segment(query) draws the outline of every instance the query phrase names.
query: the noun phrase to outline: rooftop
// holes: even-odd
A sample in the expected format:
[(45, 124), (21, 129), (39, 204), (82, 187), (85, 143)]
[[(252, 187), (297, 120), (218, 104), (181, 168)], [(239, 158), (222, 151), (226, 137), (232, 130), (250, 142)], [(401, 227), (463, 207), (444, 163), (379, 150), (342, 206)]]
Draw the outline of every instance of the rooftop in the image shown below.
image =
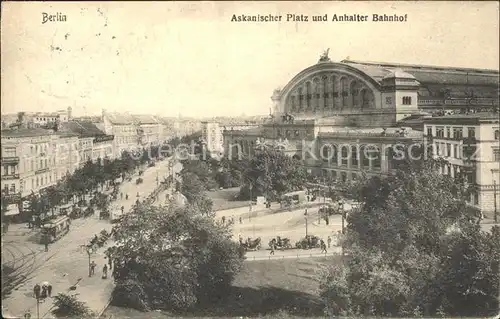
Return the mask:
[(40, 128), (25, 128), (21, 127), (17, 129), (2, 130), (1, 133), (1, 137), (4, 138), (17, 138), (26, 137), (45, 136), (54, 135), (54, 131)]
[(74, 120), (66, 123), (61, 123), (60, 127), (60, 131), (71, 132), (77, 134), (81, 137), (93, 137), (107, 135), (103, 131), (98, 128), (95, 124), (89, 121), (78, 121)]
[(385, 77), (394, 72), (404, 72), (411, 75), (422, 84), (454, 84), (475, 85), (498, 86), (499, 82), (499, 70), (452, 67), (447, 67), (423, 65), (379, 62), (368, 62), (349, 60), (342, 60), (341, 63), (348, 65), (365, 73), (375, 80), (379, 82)]

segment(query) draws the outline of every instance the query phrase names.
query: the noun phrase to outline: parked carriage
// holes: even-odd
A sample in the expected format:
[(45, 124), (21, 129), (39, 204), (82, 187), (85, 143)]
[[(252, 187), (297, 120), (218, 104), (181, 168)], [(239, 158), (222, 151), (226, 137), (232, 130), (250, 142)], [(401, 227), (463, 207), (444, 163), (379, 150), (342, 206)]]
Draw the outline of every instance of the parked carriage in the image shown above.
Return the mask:
[(295, 247), (299, 249), (304, 249), (319, 248), (320, 246), (321, 241), (319, 237), (312, 235), (307, 235), (307, 236), (301, 239), (300, 241), (296, 242)]
[(284, 250), (285, 249), (291, 249), (292, 247), (292, 245), (289, 239), (287, 238), (281, 238), (280, 236), (276, 236), (278, 237), (272, 239), (269, 243), (269, 247), (272, 248), (273, 245), (276, 249)]
[(261, 238), (259, 237), (253, 240), (250, 238), (249, 238), (244, 242), (240, 237), (240, 245), (246, 250), (244, 251), (254, 250), (252, 251), (259, 250), (260, 250), (261, 246)]

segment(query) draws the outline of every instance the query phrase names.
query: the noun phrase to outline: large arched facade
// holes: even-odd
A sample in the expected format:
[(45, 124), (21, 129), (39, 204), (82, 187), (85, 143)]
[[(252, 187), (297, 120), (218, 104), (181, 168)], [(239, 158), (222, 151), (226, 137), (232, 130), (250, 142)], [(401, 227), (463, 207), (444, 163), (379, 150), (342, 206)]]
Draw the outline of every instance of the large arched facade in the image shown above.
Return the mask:
[(297, 115), (305, 113), (325, 113), (345, 111), (359, 111), (380, 108), (380, 85), (377, 81), (366, 74), (356, 69), (343, 64), (335, 63), (319, 63), (302, 71), (289, 82), (280, 92), (275, 111), (282, 114), (285, 113)]

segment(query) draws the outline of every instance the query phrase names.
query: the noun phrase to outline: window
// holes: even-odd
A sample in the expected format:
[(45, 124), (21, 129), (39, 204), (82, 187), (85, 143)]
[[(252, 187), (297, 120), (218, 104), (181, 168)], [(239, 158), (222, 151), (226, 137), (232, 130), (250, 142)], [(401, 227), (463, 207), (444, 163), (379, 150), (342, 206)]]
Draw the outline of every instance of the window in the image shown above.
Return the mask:
[(473, 127), (469, 127), (468, 130), (468, 137), (471, 138), (475, 138), (475, 128)]
[(392, 97), (386, 97), (386, 104), (391, 105), (392, 103)]
[(463, 129), (459, 127), (454, 127), (453, 130), (453, 138), (456, 139), (462, 139), (463, 137)]
[(4, 157), (16, 157), (16, 149), (14, 148), (4, 148), (2, 151), (3, 154), (1, 155)]
[(500, 138), (500, 132), (499, 130), (495, 130), (494, 134), (494, 138), (495, 140), (499, 140)]
[(15, 193), (16, 192), (16, 188), (15, 184), (11, 184), (9, 192), (10, 190), (11, 193)]
[(354, 146), (353, 148), (352, 146), (352, 151), (351, 155), (352, 161), (352, 166), (353, 166), (357, 167), (358, 165), (358, 150), (356, 146)]
[(444, 127), (437, 127), (436, 130), (436, 137), (440, 138), (444, 138)]
[(427, 130), (427, 135), (428, 137), (432, 137), (432, 127), (428, 127)]
[(496, 161), (500, 162), (500, 149), (496, 148), (497, 149), (493, 149), (493, 155), (494, 161)]
[(450, 131), (450, 127), (446, 127), (446, 137), (449, 138), (451, 137)]
[[(453, 156), (452, 155), (452, 146), (451, 144), (447, 144), (447, 154), (445, 154), (449, 157)], [(456, 157), (456, 152), (455, 155)]]
[(403, 105), (410, 105), (412, 104), (412, 100), (411, 97), (407, 96), (405, 96), (401, 99), (403, 99)]
[(341, 161), (341, 165), (348, 165), (349, 149), (349, 147), (347, 146), (342, 146), (341, 151), (342, 157)]

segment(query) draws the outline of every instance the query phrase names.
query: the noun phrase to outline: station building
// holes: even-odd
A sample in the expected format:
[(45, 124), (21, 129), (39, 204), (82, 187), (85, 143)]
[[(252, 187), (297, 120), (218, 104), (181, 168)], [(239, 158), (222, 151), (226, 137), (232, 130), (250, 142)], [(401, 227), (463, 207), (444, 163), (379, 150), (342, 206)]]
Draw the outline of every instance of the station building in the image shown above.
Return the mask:
[[(493, 70), (370, 62), (346, 60), (333, 63), (325, 53), (317, 63), (301, 71), (282, 88), (275, 90), (271, 98), (273, 105), (272, 115), (265, 123), (257, 127), (241, 130), (223, 130), (224, 152), (229, 157), (236, 157), (242, 154), (251, 154), (258, 145), (268, 145), (281, 148), (289, 155), (300, 159), (310, 174), (327, 177), (334, 180), (345, 181), (356, 179), (362, 172), (369, 176), (390, 174), (395, 165), (393, 148), (398, 145), (409, 146), (427, 142), (426, 125), (437, 126), (440, 118), (452, 126), (452, 114), (460, 114), (464, 118), (470, 118), (477, 130), (477, 134), (492, 142), (499, 123), (477, 119), (498, 116), (499, 94), (499, 70)], [(492, 165), (498, 167), (498, 161), (491, 152), (485, 155), (490, 164), (478, 166), (477, 176), (495, 176), (498, 185), (498, 176), (491, 173)], [(475, 179), (485, 181), (479, 188), (492, 187), (494, 178)], [(488, 210), (479, 199), (478, 204)], [(459, 138), (460, 145), (465, 142)]]

